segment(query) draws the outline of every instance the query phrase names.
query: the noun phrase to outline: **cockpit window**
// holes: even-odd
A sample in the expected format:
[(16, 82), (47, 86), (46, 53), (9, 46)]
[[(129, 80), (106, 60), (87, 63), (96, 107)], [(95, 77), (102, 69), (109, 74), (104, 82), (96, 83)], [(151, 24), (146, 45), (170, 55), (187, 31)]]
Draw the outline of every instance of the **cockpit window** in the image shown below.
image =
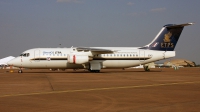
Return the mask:
[(20, 55), (20, 56), (27, 57), (29, 57), (30, 54), (28, 53), (23, 53), (21, 54)]

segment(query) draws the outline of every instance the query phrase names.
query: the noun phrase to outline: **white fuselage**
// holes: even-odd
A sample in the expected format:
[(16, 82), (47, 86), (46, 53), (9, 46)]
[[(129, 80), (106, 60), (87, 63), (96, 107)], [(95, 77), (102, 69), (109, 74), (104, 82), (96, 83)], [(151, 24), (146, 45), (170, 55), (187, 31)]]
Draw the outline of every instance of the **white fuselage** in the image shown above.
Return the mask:
[[(92, 72), (98, 72), (104, 68), (125, 68), (132, 67), (140, 65), (144, 65), (145, 71), (149, 71), (148, 67), (145, 64), (157, 61), (164, 59), (174, 57), (176, 52), (174, 50), (182, 31), (185, 26), (191, 25), (194, 23), (186, 23), (184, 24), (168, 24), (163, 26), (163, 27), (154, 39), (150, 43), (145, 46), (141, 47), (89, 47), (55, 48), (37, 48), (28, 50), (24, 52), (18, 57), (8, 62), (8, 65), (15, 66), (20, 68), (47, 69), (87, 69)], [(22, 73), (21, 69), (17, 72)]]
[(91, 62), (100, 63), (102, 69), (103, 68), (123, 68), (132, 67), (145, 64), (148, 63), (158, 61), (163, 59), (170, 58), (175, 56), (175, 51), (161, 51), (151, 50), (139, 49), (136, 47), (90, 47), (92, 48), (96, 48), (109, 49), (114, 51), (116, 52), (110, 53), (100, 54), (89, 51), (77, 51), (76, 48), (37, 48), (28, 50), (22, 53), (23, 54), (27, 54), (25, 53), (29, 54), (24, 56), (23, 55), (19, 56), (12, 60), (13, 66), (16, 66), (22, 68), (47, 69), (59, 68), (66, 69), (77, 69), (88, 68), (83, 64), (79, 64), (69, 63), (68, 60), (68, 55), (71, 54), (86, 55), (90, 57), (92, 59), (87, 63), (93, 63)]

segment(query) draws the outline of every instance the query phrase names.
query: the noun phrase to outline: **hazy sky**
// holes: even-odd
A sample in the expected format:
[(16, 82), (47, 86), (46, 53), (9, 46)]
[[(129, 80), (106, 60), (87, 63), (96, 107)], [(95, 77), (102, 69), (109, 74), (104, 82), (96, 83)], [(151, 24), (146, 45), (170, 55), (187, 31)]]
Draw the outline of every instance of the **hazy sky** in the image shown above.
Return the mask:
[(27, 49), (42, 47), (60, 47), (59, 43), (63, 47), (79, 46), (92, 47), (138, 47), (143, 46), (151, 42), (160, 30), (165, 24), (178, 24), (190, 22), (195, 22), (195, 25), (185, 27), (182, 33), (178, 43), (175, 49), (176, 51), (176, 58), (182, 58), (190, 60), (200, 64), (200, 0), (0, 0), (0, 58), (3, 58), (7, 56), (17, 56)]

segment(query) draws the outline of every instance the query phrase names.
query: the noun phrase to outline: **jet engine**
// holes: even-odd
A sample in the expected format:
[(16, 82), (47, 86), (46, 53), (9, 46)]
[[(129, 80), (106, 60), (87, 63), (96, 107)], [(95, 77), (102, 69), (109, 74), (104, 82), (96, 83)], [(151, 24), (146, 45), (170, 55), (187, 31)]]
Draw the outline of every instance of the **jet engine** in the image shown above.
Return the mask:
[(89, 58), (88, 55), (80, 55), (72, 54), (68, 54), (68, 63), (79, 64), (83, 64), (89, 62)]

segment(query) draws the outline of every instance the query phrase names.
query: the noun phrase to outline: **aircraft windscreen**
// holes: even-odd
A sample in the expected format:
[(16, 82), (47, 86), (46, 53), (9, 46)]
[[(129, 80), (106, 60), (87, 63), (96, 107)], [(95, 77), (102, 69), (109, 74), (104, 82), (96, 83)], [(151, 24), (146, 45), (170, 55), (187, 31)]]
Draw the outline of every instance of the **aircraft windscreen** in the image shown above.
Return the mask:
[(23, 53), (21, 54), (20, 55), (20, 56), (27, 57), (29, 57), (30, 54), (28, 53)]

